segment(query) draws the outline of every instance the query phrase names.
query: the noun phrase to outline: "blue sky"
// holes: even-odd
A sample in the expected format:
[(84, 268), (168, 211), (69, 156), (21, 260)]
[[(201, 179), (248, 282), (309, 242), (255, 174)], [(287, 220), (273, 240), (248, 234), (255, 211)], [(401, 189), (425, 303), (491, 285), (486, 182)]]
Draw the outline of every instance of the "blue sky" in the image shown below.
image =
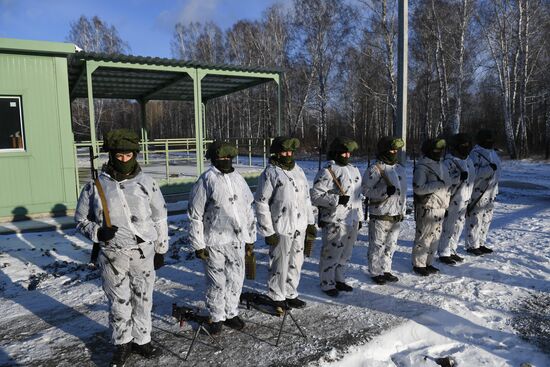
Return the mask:
[(96, 15), (111, 25), (116, 27), (122, 39), (129, 43), (132, 54), (148, 56), (171, 57), (170, 46), (174, 26), (178, 21), (186, 24), (192, 21), (213, 21), (223, 29), (228, 28), (237, 21), (243, 19), (258, 19), (266, 8), (277, 2), (290, 3), (288, 0), (133, 0), (0, 0), (0, 37), (65, 42), (68, 34), (70, 23), (76, 21), (82, 14), (91, 18)]

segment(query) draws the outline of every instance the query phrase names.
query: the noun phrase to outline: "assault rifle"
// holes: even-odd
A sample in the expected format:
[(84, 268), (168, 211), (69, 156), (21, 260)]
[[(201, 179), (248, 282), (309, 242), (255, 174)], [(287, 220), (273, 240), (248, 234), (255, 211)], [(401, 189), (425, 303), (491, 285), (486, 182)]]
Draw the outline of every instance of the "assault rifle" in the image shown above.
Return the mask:
[(223, 348), (204, 326), (204, 324), (208, 324), (210, 320), (209, 316), (199, 315), (198, 309), (194, 309), (190, 307), (184, 306), (178, 306), (175, 302), (172, 305), (172, 316), (178, 320), (181, 328), (187, 322), (191, 321), (197, 323), (198, 327), (195, 332), (190, 346), (184, 359), (185, 361), (189, 356), (197, 338), (201, 331), (209, 336), (209, 337), (217, 346), (218, 350), (223, 350)]
[(308, 338), (291, 313), (291, 307), (289, 307), (286, 301), (281, 302), (279, 301), (274, 301), (266, 295), (254, 292), (243, 292), (240, 297), (240, 303), (246, 303), (247, 309), (253, 308), (266, 314), (278, 317), (283, 316), (279, 329), (275, 346), (278, 346), (282, 332), (287, 316), (290, 316), (291, 319), (296, 326), (303, 338)]
[[(98, 172), (96, 168), (95, 167), (94, 162), (95, 158), (97, 158), (94, 154), (94, 150), (92, 145), (90, 145), (89, 149), (90, 163), (90, 167), (92, 180), (94, 180), (98, 178)], [(94, 267), (97, 262), (100, 250), (100, 243), (96, 242), (94, 242), (90, 258), (90, 262)]]

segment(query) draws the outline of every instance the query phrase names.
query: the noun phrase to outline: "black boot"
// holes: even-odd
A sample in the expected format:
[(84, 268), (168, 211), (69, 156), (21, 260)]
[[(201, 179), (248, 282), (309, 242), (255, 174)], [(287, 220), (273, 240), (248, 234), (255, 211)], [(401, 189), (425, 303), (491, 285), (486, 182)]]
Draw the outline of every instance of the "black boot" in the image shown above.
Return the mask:
[(471, 254), (476, 256), (480, 256), (484, 254), (479, 248), (469, 248), (465, 251)]
[(237, 330), (241, 330), (244, 328), (245, 324), (243, 320), (238, 316), (235, 316), (235, 317), (228, 319), (225, 320), (224, 323), (227, 326), (233, 329)]
[(141, 345), (134, 343), (132, 343), (132, 352), (138, 354), (147, 359), (156, 357), (158, 354), (158, 349), (152, 346), (151, 342)]
[(436, 273), (440, 271), (439, 269), (431, 265), (427, 265), (426, 268), (427, 271), (431, 274), (432, 274)]
[(212, 322), (207, 325), (207, 328), (206, 328), (211, 335), (216, 335), (221, 333), (223, 321), (219, 321), (217, 322)]
[(371, 277), (371, 278), (376, 284), (380, 285), (384, 285), (386, 282), (386, 277), (383, 275), (379, 275), (377, 276)]
[(384, 272), (384, 278), (389, 282), (396, 282), (400, 279), (389, 272)]
[(456, 263), (456, 261), (451, 258), (453, 257), (449, 256), (440, 256), (439, 259), (439, 261), (445, 264), (450, 265), (455, 265)]
[(450, 258), (451, 257), (455, 262), (461, 262), (465, 259), (460, 256), (456, 254), (451, 254)]
[(479, 247), (479, 249), (482, 253), (487, 254), (492, 253), (493, 251), (493, 250), (482, 245), (482, 246)]
[(300, 309), (305, 307), (306, 306), (306, 302), (301, 300), (298, 298), (288, 299), (287, 297), (286, 301), (287, 305), (291, 308)]
[(350, 292), (353, 291), (353, 288), (347, 284), (343, 282), (336, 282), (336, 289), (340, 291)]
[(413, 271), (419, 275), (424, 276), (429, 276), (429, 274), (430, 274), (426, 268), (427, 267), (418, 267), (414, 266), (413, 269)]
[(116, 349), (113, 355), (112, 362), (111, 360), (110, 367), (123, 367), (131, 353), (132, 347), (132, 343), (128, 343), (124, 344), (116, 345)]

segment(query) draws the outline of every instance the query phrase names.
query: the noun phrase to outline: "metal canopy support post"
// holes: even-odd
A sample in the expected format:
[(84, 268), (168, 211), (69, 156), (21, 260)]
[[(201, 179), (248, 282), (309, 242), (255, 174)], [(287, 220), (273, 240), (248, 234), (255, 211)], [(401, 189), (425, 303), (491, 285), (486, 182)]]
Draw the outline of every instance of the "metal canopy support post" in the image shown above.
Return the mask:
[(203, 136), (206, 141), (207, 137), (207, 133), (206, 112), (206, 107), (207, 101), (205, 101), (202, 103), (202, 107), (203, 115), (202, 113), (203, 123)]
[(194, 81), (194, 108), (195, 124), (196, 156), (197, 178), (201, 175), (204, 169), (204, 165), (203, 156), (204, 156), (203, 135), (202, 129), (203, 125), (202, 120), (203, 116), (202, 111), (202, 101), (201, 82), (206, 74), (204, 71), (196, 70), (196, 73), (193, 79)]
[(98, 154), (96, 133), (95, 126), (95, 115), (94, 106), (93, 91), (92, 76), (93, 72), (97, 69), (97, 65), (92, 61), (86, 61), (86, 73), (87, 89), (88, 103), (89, 113), (90, 135), (90, 139), (92, 146), (92, 150), (94, 157), (90, 157), (94, 159), (94, 166), (97, 167), (98, 165)]
[(407, 74), (408, 72), (408, 0), (399, 0), (398, 14), (399, 22), (398, 45), (398, 73), (397, 108), (397, 128), (394, 134), (404, 140), (405, 144), (401, 152), (400, 161), (404, 165), (406, 161), (407, 147), (407, 94), (408, 88), (407, 84), (408, 78)]
[(282, 102), (281, 104), (282, 97), (281, 78), (281, 74), (278, 74), (276, 78), (274, 78), (274, 79), (277, 84), (277, 98), (278, 102), (277, 117), (277, 135), (280, 136), (281, 134), (281, 128), (282, 108)]
[(147, 121), (146, 108), (147, 100), (139, 100), (141, 115), (141, 138), (143, 145), (143, 159), (145, 164), (149, 164), (148, 145), (148, 138)]

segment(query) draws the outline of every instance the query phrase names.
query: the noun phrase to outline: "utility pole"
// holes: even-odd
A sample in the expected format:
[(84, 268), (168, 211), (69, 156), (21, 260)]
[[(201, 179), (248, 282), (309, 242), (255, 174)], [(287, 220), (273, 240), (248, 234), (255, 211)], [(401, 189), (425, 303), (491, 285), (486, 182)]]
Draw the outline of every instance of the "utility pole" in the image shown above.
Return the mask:
[(408, 0), (398, 0), (398, 20), (399, 24), (398, 37), (398, 71), (397, 106), (397, 128), (395, 132), (395, 136), (402, 138), (405, 143), (401, 153), (400, 160), (401, 164), (405, 164), (407, 157), (407, 94), (408, 88), (407, 84), (408, 80)]

